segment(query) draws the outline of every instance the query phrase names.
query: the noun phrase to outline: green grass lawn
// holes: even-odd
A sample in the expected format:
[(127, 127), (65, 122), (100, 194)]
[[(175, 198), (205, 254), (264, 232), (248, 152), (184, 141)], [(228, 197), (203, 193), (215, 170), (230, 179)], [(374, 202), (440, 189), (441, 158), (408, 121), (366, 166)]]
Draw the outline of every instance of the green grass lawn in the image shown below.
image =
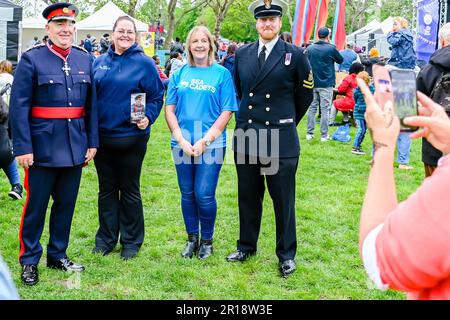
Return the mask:
[[(266, 191), (262, 224), (258, 247), (258, 254), (245, 263), (227, 263), (225, 257), (236, 248), (239, 226), (237, 203), (237, 180), (230, 150), (222, 170), (217, 192), (218, 210), (214, 241), (214, 255), (205, 261), (181, 259), (180, 254), (186, 239), (180, 207), (180, 196), (175, 171), (170, 152), (170, 134), (161, 115), (153, 128), (141, 178), (142, 194), (145, 213), (145, 241), (137, 258), (126, 263), (119, 258), (120, 247), (107, 257), (91, 254), (98, 225), (97, 208), (97, 177), (93, 163), (85, 168), (73, 222), (68, 254), (73, 260), (87, 266), (83, 274), (69, 274), (56, 270), (50, 270), (45, 267), (45, 248), (48, 241), (48, 223), (41, 240), (44, 250), (40, 265), (40, 283), (33, 287), (25, 287), (20, 282), (20, 268), (17, 258), (19, 247), (18, 232), (24, 201), (11, 201), (7, 195), (9, 185), (4, 174), (0, 176), (0, 252), (12, 271), (21, 298), (26, 299), (284, 299), (405, 299), (404, 293), (374, 291), (366, 276), (358, 252), (359, 215), (366, 187), (371, 155), (357, 156), (350, 153), (353, 144), (334, 142), (320, 143), (318, 126), (316, 126), (316, 139), (308, 143), (305, 139), (306, 116), (298, 128), (301, 141), (301, 155), (297, 178), (297, 230), (298, 236), (297, 271), (287, 279), (280, 278), (277, 268), (278, 259), (275, 254), (275, 220), (270, 198)], [(420, 141), (414, 141), (410, 158), (415, 170), (408, 172), (396, 171), (397, 188), (399, 200), (403, 200), (421, 184), (423, 171), (420, 159)], [(366, 136), (362, 149), (370, 151), (370, 137)], [(352, 138), (357, 133), (352, 127)]]

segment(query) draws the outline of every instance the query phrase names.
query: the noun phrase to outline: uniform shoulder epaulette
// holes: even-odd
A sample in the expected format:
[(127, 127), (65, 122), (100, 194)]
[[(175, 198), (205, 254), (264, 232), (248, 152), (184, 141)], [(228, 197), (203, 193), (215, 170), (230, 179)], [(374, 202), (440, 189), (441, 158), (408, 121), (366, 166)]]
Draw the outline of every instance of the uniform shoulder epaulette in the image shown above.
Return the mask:
[(77, 45), (72, 45), (72, 47), (82, 51), (86, 53), (88, 53), (88, 51), (84, 48)]
[(38, 44), (37, 44), (25, 50), (25, 52), (27, 52), (33, 49), (39, 48), (47, 45), (44, 43), (40, 43)]

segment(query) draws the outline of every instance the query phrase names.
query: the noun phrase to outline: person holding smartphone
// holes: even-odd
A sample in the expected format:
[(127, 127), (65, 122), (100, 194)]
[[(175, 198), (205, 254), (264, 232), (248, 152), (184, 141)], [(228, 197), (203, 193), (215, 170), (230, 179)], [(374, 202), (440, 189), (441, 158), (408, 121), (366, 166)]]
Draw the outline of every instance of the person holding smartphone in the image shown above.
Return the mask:
[(389, 102), (384, 106), (379, 106), (365, 83), (359, 78), (358, 83), (365, 98), (367, 107), (365, 117), (372, 136), (373, 143), (375, 147), (373, 161), (361, 214), (359, 245), (366, 272), (380, 290), (392, 289), (408, 292), (408, 299), (450, 299), (450, 280), (449, 276), (450, 264), (448, 257), (450, 246), (448, 239), (450, 228), (450, 217), (448, 213), (449, 202), (447, 193), (450, 187), (450, 121), (443, 108), (421, 93), (417, 93), (420, 103), (419, 112), (420, 116), (406, 117), (403, 122), (407, 125), (423, 127), (411, 135), (412, 138), (425, 138), (435, 147), (442, 151), (444, 155), (439, 161), (440, 165), (432, 176), (424, 181), (422, 185), (406, 200), (399, 204), (396, 197), (393, 163), (396, 140), (400, 129), (400, 122), (393, 110), (393, 105)]

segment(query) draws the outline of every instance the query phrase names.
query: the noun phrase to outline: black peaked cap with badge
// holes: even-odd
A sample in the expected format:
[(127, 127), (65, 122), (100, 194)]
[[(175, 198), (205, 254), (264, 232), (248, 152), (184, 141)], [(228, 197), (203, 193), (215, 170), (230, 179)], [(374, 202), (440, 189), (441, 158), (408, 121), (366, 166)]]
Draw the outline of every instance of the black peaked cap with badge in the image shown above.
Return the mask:
[(49, 22), (52, 21), (62, 20), (66, 20), (75, 21), (75, 17), (79, 14), (79, 9), (75, 5), (70, 3), (61, 2), (59, 3), (52, 4), (43, 10), (42, 16)]
[(275, 16), (282, 16), (283, 12), (287, 12), (288, 7), (287, 3), (281, 0), (257, 0), (250, 4), (248, 8), (249, 12), (254, 15), (255, 19), (266, 17)]

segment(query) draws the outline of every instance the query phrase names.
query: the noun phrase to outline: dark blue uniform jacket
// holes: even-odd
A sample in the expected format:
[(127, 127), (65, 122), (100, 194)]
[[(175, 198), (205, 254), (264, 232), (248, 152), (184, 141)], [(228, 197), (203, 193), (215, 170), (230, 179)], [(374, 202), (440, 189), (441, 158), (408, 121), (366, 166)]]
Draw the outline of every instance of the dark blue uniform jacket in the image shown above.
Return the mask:
[[(34, 157), (34, 165), (48, 167), (67, 167), (79, 165), (84, 162), (87, 148), (99, 147), (96, 97), (94, 87), (91, 58), (84, 50), (73, 46), (67, 60), (70, 70), (67, 75), (62, 69), (64, 65), (63, 59), (54, 54), (47, 46), (41, 45), (24, 52), (18, 65), (15, 74), (10, 103), (10, 114), (12, 130), (13, 148), (16, 156), (33, 153)], [(47, 119), (31, 117), (31, 110), (32, 106), (47, 107), (79, 107), (84, 106), (85, 114), (83, 118), (69, 119)]]

